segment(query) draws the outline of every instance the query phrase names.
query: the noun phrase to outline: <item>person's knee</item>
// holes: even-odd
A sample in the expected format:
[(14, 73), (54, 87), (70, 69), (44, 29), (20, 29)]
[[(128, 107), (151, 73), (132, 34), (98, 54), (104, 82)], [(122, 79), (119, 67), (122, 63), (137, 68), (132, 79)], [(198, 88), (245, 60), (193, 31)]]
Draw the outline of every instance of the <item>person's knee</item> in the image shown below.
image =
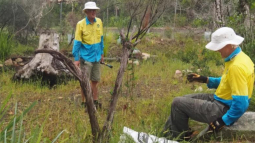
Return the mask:
[(172, 109), (174, 107), (178, 107), (178, 105), (180, 105), (182, 98), (183, 97), (176, 97), (175, 99), (174, 97), (171, 107), (172, 105)]

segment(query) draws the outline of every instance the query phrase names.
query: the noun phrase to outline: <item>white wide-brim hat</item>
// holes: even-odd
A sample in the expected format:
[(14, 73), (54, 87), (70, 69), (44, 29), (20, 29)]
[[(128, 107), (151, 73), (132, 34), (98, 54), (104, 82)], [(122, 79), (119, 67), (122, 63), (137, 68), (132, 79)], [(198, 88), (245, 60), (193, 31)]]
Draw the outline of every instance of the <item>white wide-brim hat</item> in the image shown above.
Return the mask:
[(95, 2), (88, 2), (84, 4), (84, 8), (83, 11), (87, 9), (96, 9), (97, 10), (101, 8), (97, 7)]
[(211, 42), (209, 42), (206, 46), (206, 48), (213, 51), (217, 51), (221, 49), (227, 45), (230, 44), (235, 45), (239, 45), (243, 42), (244, 38), (240, 36), (236, 35), (236, 34), (232, 28), (227, 27), (223, 27), (218, 29), (213, 33), (212, 32), (211, 38)]

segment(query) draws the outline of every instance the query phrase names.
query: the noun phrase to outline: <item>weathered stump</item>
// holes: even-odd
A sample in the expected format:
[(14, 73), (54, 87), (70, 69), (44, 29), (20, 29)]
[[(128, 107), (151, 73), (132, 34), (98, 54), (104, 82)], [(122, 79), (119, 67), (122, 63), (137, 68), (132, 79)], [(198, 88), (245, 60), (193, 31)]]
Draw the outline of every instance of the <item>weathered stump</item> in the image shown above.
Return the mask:
[[(58, 60), (54, 59), (50, 54), (46, 53), (37, 53), (32, 59), (31, 61), (26, 64), (20, 69), (15, 73), (13, 78), (16, 79), (20, 80), (29, 79), (33, 77), (38, 77), (42, 78), (42, 83), (45, 84), (49, 84), (50, 86), (51, 87), (57, 83), (57, 81), (58, 77), (62, 76), (71, 75), (67, 69), (66, 69), (65, 65)], [(48, 31), (46, 30), (41, 33), (39, 41), (39, 45), (38, 49), (43, 49), (59, 51), (59, 36), (56, 32)]]

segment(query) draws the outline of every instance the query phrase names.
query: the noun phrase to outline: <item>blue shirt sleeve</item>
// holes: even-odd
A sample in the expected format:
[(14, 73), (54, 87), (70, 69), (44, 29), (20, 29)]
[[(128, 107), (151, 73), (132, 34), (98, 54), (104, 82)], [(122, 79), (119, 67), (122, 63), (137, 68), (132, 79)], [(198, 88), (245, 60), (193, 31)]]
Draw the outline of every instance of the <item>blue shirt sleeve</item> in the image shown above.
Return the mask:
[(222, 119), (226, 125), (230, 125), (240, 118), (244, 113), (247, 109), (249, 105), (249, 101), (248, 96), (234, 96), (233, 94), (232, 98), (233, 98), (232, 104), (230, 108), (227, 112), (227, 113), (223, 115)]
[(74, 39), (73, 50), (72, 48), (72, 53), (74, 57), (75, 62), (76, 61), (79, 61), (80, 57), (79, 52), (80, 54), (80, 48), (82, 45), (81, 41), (75, 40)]
[(208, 88), (215, 88), (216, 89), (219, 85), (221, 81), (221, 77), (216, 78), (212, 77), (209, 77), (209, 79), (207, 85)]

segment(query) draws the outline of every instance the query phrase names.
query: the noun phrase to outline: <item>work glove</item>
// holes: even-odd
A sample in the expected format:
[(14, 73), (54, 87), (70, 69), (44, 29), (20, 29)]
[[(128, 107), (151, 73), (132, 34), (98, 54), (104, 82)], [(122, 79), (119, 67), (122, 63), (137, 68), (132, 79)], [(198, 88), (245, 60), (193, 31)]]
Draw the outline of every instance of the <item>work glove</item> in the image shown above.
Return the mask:
[(198, 74), (194, 73), (189, 74), (187, 75), (187, 79), (190, 83), (191, 82), (195, 81), (203, 83), (207, 83), (207, 77), (206, 76), (202, 76)]
[(221, 128), (222, 130), (225, 125), (224, 120), (223, 122), (222, 118), (218, 118), (218, 119), (214, 121), (209, 124), (209, 130), (215, 132), (217, 132), (221, 130)]

